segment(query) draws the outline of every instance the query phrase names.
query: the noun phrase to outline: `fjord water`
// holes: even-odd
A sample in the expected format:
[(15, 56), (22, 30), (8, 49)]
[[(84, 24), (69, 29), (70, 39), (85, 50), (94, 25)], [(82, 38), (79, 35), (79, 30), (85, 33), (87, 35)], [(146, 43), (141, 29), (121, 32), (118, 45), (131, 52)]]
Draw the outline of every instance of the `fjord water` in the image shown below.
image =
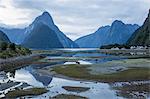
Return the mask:
[[(3, 90), (0, 90), (1, 96), (5, 96), (5, 92), (6, 93), (10, 90), (14, 89), (17, 87), (22, 86), (23, 88), (38, 87), (47, 88), (49, 91), (47, 93), (37, 96), (32, 96), (32, 98), (38, 99), (45, 98), (49, 99), (49, 97), (51, 97), (55, 96), (59, 94), (72, 94), (86, 97), (90, 99), (120, 99), (124, 98), (122, 96), (117, 94), (119, 92), (112, 87), (115, 86), (120, 86), (124, 84), (128, 84), (130, 82), (126, 82), (106, 83), (93, 81), (79, 80), (75, 79), (71, 79), (64, 77), (56, 77), (46, 72), (51, 72), (49, 71), (45, 72), (41, 72), (39, 71), (46, 68), (54, 66), (61, 65), (77, 64), (78, 62), (82, 65), (96, 65), (110, 61), (121, 60), (127, 59), (127, 57), (123, 57), (106, 54), (100, 53), (102, 52), (98, 49), (55, 49), (51, 50), (47, 50), (42, 52), (43, 53), (48, 57), (44, 58), (46, 59), (40, 60), (39, 64), (32, 64), (23, 68), (16, 70), (12, 73), (10, 72), (5, 75), (1, 76), (0, 78), (1, 83), (4, 83), (9, 80), (15, 82), (20, 82), (12, 86)], [(61, 87), (63, 86), (69, 86), (86, 87), (90, 88), (90, 89), (84, 92), (79, 92), (81, 93), (75, 92), (71, 92), (66, 90)], [(106, 72), (111, 72), (116, 69), (118, 70), (117, 66), (114, 68), (113, 66), (109, 71), (107, 68), (103, 67), (102, 66), (101, 71)], [(146, 98), (150, 97), (145, 92), (145, 94), (141, 93)], [(40, 64), (41, 61), (48, 62), (48, 64)], [(146, 84), (148, 83), (149, 85), (149, 81), (143, 81), (142, 83)], [(140, 83), (142, 82), (136, 81), (133, 83)]]

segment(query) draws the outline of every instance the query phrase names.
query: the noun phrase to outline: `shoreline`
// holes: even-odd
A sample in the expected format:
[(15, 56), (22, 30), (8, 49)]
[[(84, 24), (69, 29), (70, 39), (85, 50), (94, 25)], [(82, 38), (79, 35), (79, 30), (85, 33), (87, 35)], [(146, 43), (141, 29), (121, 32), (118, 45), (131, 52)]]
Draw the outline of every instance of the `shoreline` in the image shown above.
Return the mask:
[[(76, 81), (85, 82), (91, 82), (96, 83), (100, 81), (97, 81), (84, 79), (75, 78), (66, 76), (61, 74), (59, 74), (55, 72), (48, 72), (47, 70), (41, 69), (42, 70), (37, 70), (38, 73), (46, 75), (49, 75), (53, 77), (64, 79)], [(108, 83), (106, 82), (100, 82), (103, 83)]]
[[(59, 66), (58, 67), (60, 66), (58, 65), (52, 65), (54, 66), (49, 66), (42, 69), (38, 69), (37, 72), (43, 74), (50, 75), (54, 77), (62, 78), (71, 80), (82, 81), (91, 81), (89, 82), (93, 81), (91, 82), (96, 82), (109, 83), (109, 81), (99, 80), (94, 80), (79, 78), (72, 77), (59, 73), (58, 74), (55, 70), (54, 72), (52, 68)], [(134, 79), (136, 81), (143, 81), (143, 79)], [(123, 60), (124, 65), (126, 62), (127, 61), (124, 62)], [(136, 64), (131, 63), (134, 65)], [(139, 59), (138, 62), (140, 62)], [(132, 80), (133, 79), (130, 80), (131, 82)], [(120, 81), (123, 82), (125, 81)], [(134, 58), (133, 57), (133, 59), (134, 59)], [(149, 59), (149, 58), (148, 57), (148, 59)], [(129, 62), (130, 62), (130, 61), (129, 60)], [(128, 62), (128, 64), (129, 64), (129, 63)], [(138, 66), (137, 67), (138, 69)], [(144, 67), (143, 66), (143, 68), (144, 68)], [(146, 68), (147, 68), (147, 67), (146, 66)], [(132, 70), (133, 70), (133, 69), (132, 68)], [(115, 80), (115, 82), (116, 82), (116, 81)], [(111, 83), (112, 83), (112, 82), (111, 81)]]
[(47, 70), (41, 69), (43, 70), (37, 70), (38, 73), (43, 74), (50, 75), (57, 78), (70, 80), (75, 81), (80, 81), (81, 83), (84, 82), (88, 82), (99, 83), (103, 83), (112, 84), (120, 82), (120, 83), (133, 82), (139, 82), (150, 81), (150, 80), (136, 80), (126, 81), (122, 81), (110, 82), (106, 82), (99, 80), (100, 81), (96, 80), (92, 80), (88, 79), (90, 80), (87, 79), (77, 78), (66, 76), (65, 75), (54, 72), (48, 72)]
[(41, 54), (30, 54), (32, 55), (21, 56), (5, 59), (0, 59), (0, 71), (7, 71), (19, 68), (26, 67), (24, 66), (29, 65), (33, 63), (34, 61), (39, 60), (43, 58), (45, 58), (45, 56)]

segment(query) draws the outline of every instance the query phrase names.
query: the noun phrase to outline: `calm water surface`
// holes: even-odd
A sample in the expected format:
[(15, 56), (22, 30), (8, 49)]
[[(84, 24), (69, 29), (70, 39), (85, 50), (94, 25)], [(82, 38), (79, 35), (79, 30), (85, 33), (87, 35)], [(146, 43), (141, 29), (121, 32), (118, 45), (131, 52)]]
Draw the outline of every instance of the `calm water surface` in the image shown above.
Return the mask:
[[(61, 78), (54, 77), (50, 75), (40, 74), (37, 72), (37, 68), (43, 68), (46, 66), (56, 65), (61, 64), (76, 64), (76, 61), (80, 62), (80, 64), (100, 64), (101, 62), (105, 62), (109, 61), (118, 60), (124, 59), (125, 58), (115, 57), (111, 56), (113, 55), (108, 55), (100, 53), (98, 49), (68, 49), (62, 50), (64, 49), (59, 49), (60, 53), (58, 56), (58, 54), (54, 55), (47, 54), (46, 60), (50, 59), (57, 60), (61, 60), (61, 63), (60, 61), (53, 63), (55, 64), (41, 65), (35, 65), (33, 64), (28, 66), (24, 68), (19, 69), (15, 71), (13, 72), (15, 73), (8, 73), (4, 76), (5, 75), (0, 76), (0, 82), (3, 83), (7, 82), (9, 80), (15, 82), (20, 82), (17, 84), (15, 84), (8, 88), (0, 91), (1, 95), (0, 96), (3, 97), (5, 92), (6, 94), (9, 90), (22, 85), (24, 84), (25, 85), (24, 88), (37, 87), (43, 87), (48, 89), (50, 91), (49, 92), (42, 95), (31, 97), (36, 99), (38, 98), (41, 99), (42, 97), (45, 98), (50, 99), (48, 98), (62, 93), (67, 94), (72, 94), (77, 95), (84, 96), (91, 99), (121, 99), (124, 97), (117, 96), (116, 90), (112, 89), (112, 85), (107, 83), (103, 83), (86, 81), (80, 81), (72, 80)], [(84, 87), (88, 87), (91, 89), (90, 90), (83, 92), (79, 93), (75, 92), (69, 92), (62, 88), (62, 86), (73, 86)], [(70, 59), (69, 63), (62, 59)], [(55, 51), (57, 50), (52, 50)]]

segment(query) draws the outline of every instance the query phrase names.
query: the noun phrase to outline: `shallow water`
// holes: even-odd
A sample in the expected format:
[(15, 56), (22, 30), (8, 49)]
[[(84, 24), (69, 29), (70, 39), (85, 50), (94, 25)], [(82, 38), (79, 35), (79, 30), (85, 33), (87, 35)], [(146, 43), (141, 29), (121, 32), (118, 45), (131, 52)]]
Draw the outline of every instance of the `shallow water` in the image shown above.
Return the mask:
[[(55, 77), (51, 80), (53, 81), (49, 84), (50, 89), (49, 87), (50, 92), (43, 95), (41, 95), (41, 97), (44, 96), (51, 95), (49, 96), (54, 96), (58, 94), (58, 93), (61, 94), (63, 93), (68, 94), (72, 94), (77, 95), (84, 96), (90, 99), (99, 99), (101, 96), (101, 99), (114, 99), (116, 98), (121, 99), (121, 97), (117, 97), (115, 94), (115, 91), (111, 90), (109, 85), (105, 83), (101, 83), (89, 82), (81, 81), (83, 82), (79, 81), (67, 80), (68, 79), (56, 78)], [(62, 88), (62, 86), (69, 86), (84, 87), (88, 87), (91, 89), (89, 90), (88, 91), (79, 93), (75, 92), (69, 92)]]
[[(46, 79), (51, 81), (45, 86), (43, 83), (43, 81), (39, 81), (41, 80), (32, 75), (32, 73), (26, 69), (20, 69), (15, 72), (15, 77), (13, 78), (14, 77), (9, 77), (9, 79), (13, 81), (26, 83), (32, 86), (33, 87), (47, 87), (49, 90), (49, 92), (45, 94), (41, 95), (37, 97), (32, 97), (36, 99), (39, 98), (39, 99), (45, 96), (47, 96), (47, 99), (49, 99), (48, 96), (50, 97), (54, 96), (58, 94), (64, 93), (68, 94), (72, 94), (76, 95), (85, 96), (91, 99), (92, 99), (93, 96), (94, 98), (95, 99), (99, 99), (99, 97), (103, 98), (104, 99), (104, 98), (111, 99), (115, 99), (116, 97), (119, 99), (121, 99), (121, 97), (118, 97), (115, 95), (115, 91), (111, 90), (110, 86), (108, 85), (110, 84), (102, 83), (93, 82), (81, 81), (77, 81), (64, 79), (60, 78), (52, 77), (52, 81), (51, 78), (48, 78)], [(89, 90), (88, 91), (79, 93), (75, 92), (69, 92), (62, 88), (62, 86), (71, 86), (84, 87), (88, 87), (91, 89)]]
[[(88, 81), (82, 81), (70, 80), (65, 78), (61, 78), (53, 77), (50, 75), (46, 74), (42, 74), (38, 72), (37, 71), (37, 67), (41, 68), (41, 69), (45, 67), (45, 65), (35, 65), (33, 64), (15, 71), (13, 75), (11, 73), (7, 73), (7, 75), (3, 74), (4, 75), (0, 76), (0, 82), (3, 83), (7, 82), (8, 81), (19, 82), (19, 84), (17, 85), (15, 85), (2, 91), (0, 91), (1, 94), (0, 97), (2, 96), (10, 90), (20, 86), (24, 84), (28, 85), (23, 88), (34, 87), (43, 87), (48, 89), (50, 91), (49, 92), (42, 95), (31, 97), (36, 99), (38, 98), (41, 99), (41, 98), (45, 98), (49, 99), (49, 97), (52, 97), (56, 95), (64, 93), (65, 94), (72, 94), (77, 95), (84, 96), (90, 99), (121, 99), (124, 97), (118, 96), (117, 95), (116, 90), (115, 90), (112, 88), (113, 84), (104, 83)], [(66, 50), (61, 49), (57, 50), (58, 52), (62, 54), (58, 55), (56, 52), (56, 57), (54, 53), (52, 56), (49, 54), (47, 54), (47, 57), (43, 60), (40, 61), (52, 61), (48, 66), (53, 66), (63, 64), (67, 65), (70, 64), (77, 64), (86, 65), (99, 64), (104, 63), (108, 61), (121, 60), (126, 59), (128, 58), (121, 58), (120, 56), (116, 56), (108, 55), (100, 53), (98, 49), (64, 49)], [(61, 87), (64, 86), (71, 86), (84, 87), (88, 87), (91, 89), (87, 91), (79, 93), (67, 91)], [(51, 52), (53, 51), (57, 51), (55, 50), (51, 50)], [(150, 96), (144, 96), (147, 98)], [(53, 61), (56, 61), (55, 64)]]

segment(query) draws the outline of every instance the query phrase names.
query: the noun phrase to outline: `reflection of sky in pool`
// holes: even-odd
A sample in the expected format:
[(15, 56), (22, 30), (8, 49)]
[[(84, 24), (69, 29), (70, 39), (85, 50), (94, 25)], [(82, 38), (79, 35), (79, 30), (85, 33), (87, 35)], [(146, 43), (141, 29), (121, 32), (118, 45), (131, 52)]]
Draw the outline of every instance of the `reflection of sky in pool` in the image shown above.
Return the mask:
[(13, 77), (9, 77), (9, 79), (15, 81), (19, 82), (23, 82), (36, 87), (43, 87), (43, 84), (35, 79), (35, 77), (28, 71), (24, 69), (19, 69), (21, 70), (16, 70), (14, 78)]
[[(47, 96), (47, 99), (49, 99), (49, 96), (54, 96), (60, 94), (73, 94), (87, 97), (91, 99), (121, 99), (120, 97), (116, 96), (116, 94), (115, 90), (111, 89), (110, 85), (106, 83), (99, 83), (93, 82), (81, 81), (69, 80), (61, 78), (52, 77), (48, 75), (39, 74), (36, 70), (38, 68), (35, 68), (41, 66), (41, 68), (46, 66), (39, 64), (39, 66), (32, 64), (26, 68), (20, 69), (15, 71), (15, 73), (14, 78), (9, 76), (10, 81), (11, 80), (18, 82), (23, 82), (28, 84), (34, 87), (47, 87), (50, 91), (40, 96), (36, 96), (33, 98), (38, 99), (43, 99), (44, 96)], [(62, 62), (57, 62), (53, 65), (57, 64), (77, 64), (78, 61), (81, 64), (99, 64), (99, 63), (108, 61), (117, 60), (123, 59), (124, 58), (116, 57), (115, 57), (111, 55), (107, 55), (99, 53), (97, 49), (66, 49), (60, 54), (62, 55), (49, 55), (45, 58), (48, 61), (52, 59), (55, 60), (64, 59), (64, 61)], [(62, 88), (62, 86), (71, 86), (84, 87), (88, 87), (91, 89), (87, 91), (79, 93), (73, 92), (69, 92)], [(70, 54), (66, 53), (63, 53), (64, 51), (67, 52), (74, 52)], [(3, 77), (0, 77), (0, 81), (3, 80)], [(66, 60), (68, 59), (69, 61)], [(52, 65), (54, 64), (50, 64)], [(9, 75), (9, 73), (7, 74)]]
[[(44, 78), (45, 80), (46, 79), (51, 82), (47, 83), (47, 87), (49, 91), (49, 92), (42, 95), (33, 97), (33, 98), (37, 99), (41, 99), (42, 97), (47, 96), (47, 97), (46, 99), (50, 99), (48, 97), (52, 97), (53, 96), (63, 93), (64, 94), (73, 94), (87, 97), (91, 99), (94, 97), (94, 99), (99, 99), (100, 96), (101, 98), (102, 99), (120, 99), (122, 98), (118, 97), (117, 98), (115, 91), (111, 90), (109, 85), (106, 83), (102, 83), (90, 82), (82, 81), (68, 80), (66, 79), (53, 77), (52, 79), (47, 77), (48, 78)], [(9, 77), (10, 80), (18, 82), (23, 82), (28, 84), (34, 87), (46, 87), (43, 84), (44, 81), (47, 81), (42, 79), (42, 78), (46, 76), (36, 75), (37, 74), (32, 72), (35, 70), (32, 71), (24, 68), (22, 69), (16, 70), (14, 77)], [(90, 90), (83, 92), (79, 93), (75, 92), (71, 92), (67, 91), (61, 87), (64, 86), (70, 86), (85, 87), (89, 87), (90, 89)], [(10, 75), (9, 72), (8, 75)]]
[(51, 82), (52, 78), (50, 76), (40, 75), (29, 71), (25, 69), (19, 69), (21, 70), (16, 70), (15, 75), (14, 77), (10, 77), (9, 75), (9, 79), (15, 81), (19, 82), (23, 82), (33, 86), (36, 87), (44, 87), (44, 86), (49, 84)]
[(92, 63), (85, 61), (80, 60), (76, 62), (66, 62), (64, 63), (65, 65), (70, 64), (78, 64), (78, 63), (82, 65), (83, 64), (84, 65), (88, 64), (87, 65), (93, 64)]
[[(115, 91), (111, 90), (109, 85), (105, 83), (88, 82), (84, 81), (80, 81), (68, 80), (60, 78), (58, 78), (54, 77), (52, 80), (52, 81), (49, 85), (50, 88), (49, 89), (50, 91), (48, 93), (44, 94), (39, 97), (35, 97), (35, 99), (38, 99), (36, 98), (40, 99), (41, 97), (48, 96), (55, 96), (55, 95), (64, 93), (65, 94), (71, 94), (83, 96), (88, 97), (90, 99), (122, 99), (121, 97), (117, 97)], [(89, 87), (90, 89), (90, 90), (83, 92), (79, 93), (75, 92), (69, 92), (62, 88), (62, 86), (70, 86), (85, 87)]]

